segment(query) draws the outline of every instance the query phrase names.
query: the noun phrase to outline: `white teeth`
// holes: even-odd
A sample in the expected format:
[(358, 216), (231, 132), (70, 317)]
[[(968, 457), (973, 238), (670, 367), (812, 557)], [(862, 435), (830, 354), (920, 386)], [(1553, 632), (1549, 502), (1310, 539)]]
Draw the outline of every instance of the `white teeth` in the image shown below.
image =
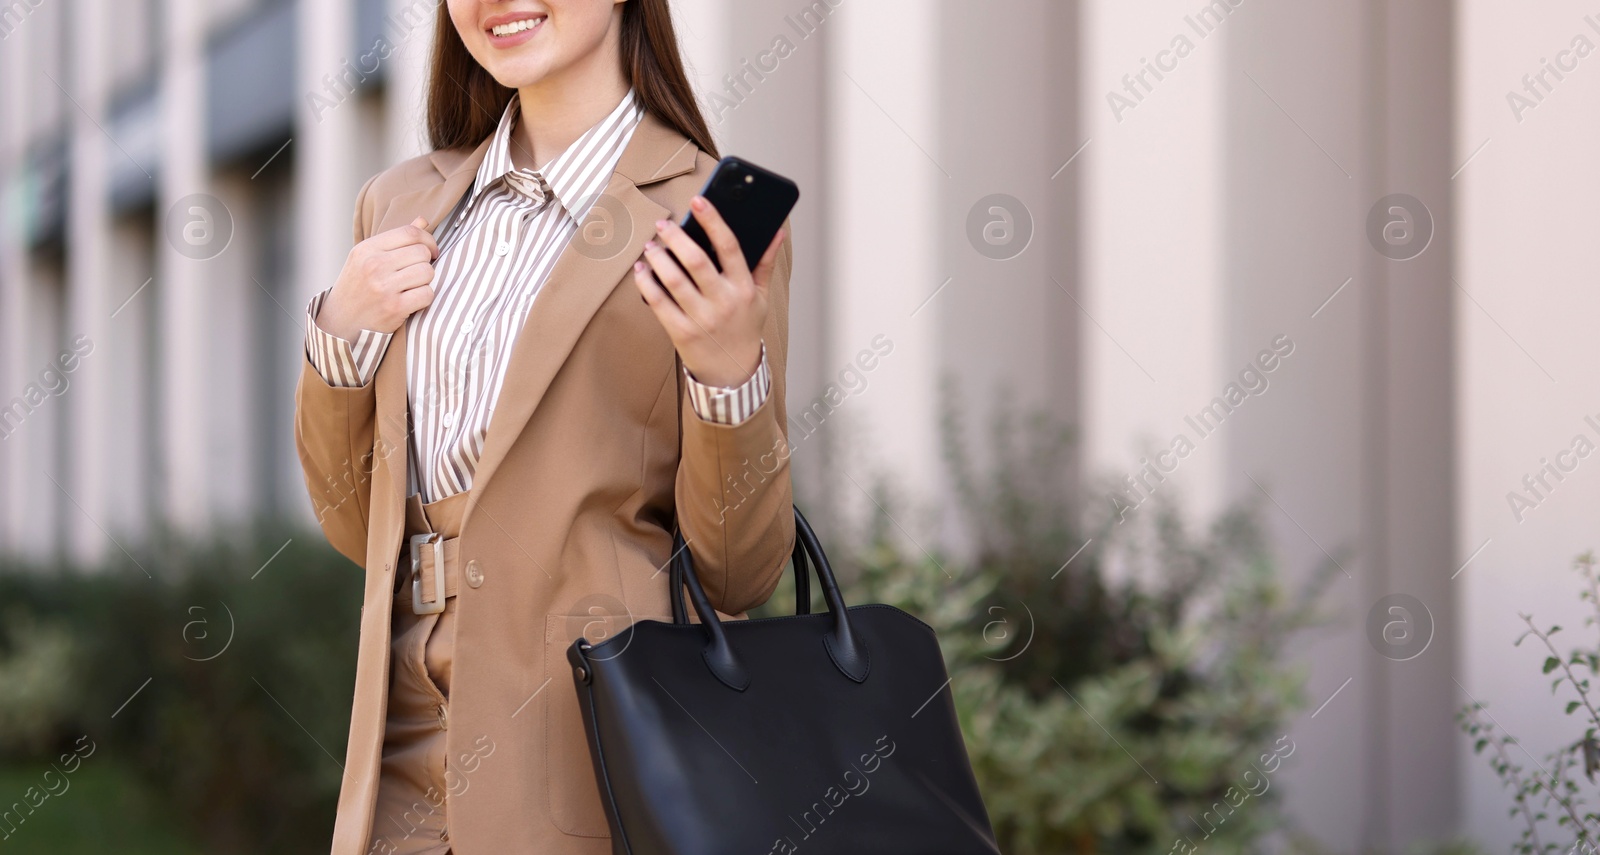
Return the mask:
[(492, 35), (501, 37), (508, 36), (522, 31), (531, 29), (543, 22), (544, 18), (524, 19), (491, 28)]

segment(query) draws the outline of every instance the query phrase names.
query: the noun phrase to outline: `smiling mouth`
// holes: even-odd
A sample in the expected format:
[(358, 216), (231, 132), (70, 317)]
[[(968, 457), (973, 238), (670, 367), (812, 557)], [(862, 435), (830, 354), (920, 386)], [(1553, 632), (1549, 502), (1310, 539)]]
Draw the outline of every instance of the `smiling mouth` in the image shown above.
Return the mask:
[(505, 37), (517, 34), (525, 31), (534, 29), (542, 24), (547, 19), (544, 17), (522, 19), (492, 27), (489, 31), (494, 37)]

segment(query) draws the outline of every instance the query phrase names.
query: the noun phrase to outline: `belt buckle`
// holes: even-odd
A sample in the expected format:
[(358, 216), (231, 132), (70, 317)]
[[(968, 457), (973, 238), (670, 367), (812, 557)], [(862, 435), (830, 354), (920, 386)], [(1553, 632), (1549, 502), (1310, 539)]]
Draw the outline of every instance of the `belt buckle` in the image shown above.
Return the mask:
[[(445, 608), (446, 593), (445, 576), (445, 558), (443, 541), (436, 532), (413, 534), (410, 539), (410, 550), (413, 574), (412, 585), (412, 597), (413, 613), (421, 615), (442, 613)], [(420, 546), (425, 543), (431, 543), (434, 548), (436, 573), (435, 596), (433, 603), (423, 603), (421, 587), (421, 567)]]

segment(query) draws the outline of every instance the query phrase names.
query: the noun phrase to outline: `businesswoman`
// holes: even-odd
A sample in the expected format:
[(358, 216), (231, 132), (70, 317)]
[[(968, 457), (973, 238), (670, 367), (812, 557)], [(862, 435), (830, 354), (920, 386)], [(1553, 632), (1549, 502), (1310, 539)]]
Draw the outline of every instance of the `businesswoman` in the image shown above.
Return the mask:
[[(775, 587), (794, 538), (783, 400), (790, 246), (787, 224), (751, 271), (718, 213), (695, 196), (719, 157), (683, 72), (667, 0), (448, 0), (440, 5), (426, 108), (433, 151), (385, 170), (365, 183), (356, 202), (353, 248), (337, 280), (309, 301), (305, 358), (296, 393), (295, 440), (318, 519), (331, 544), (366, 569), (355, 694), (332, 853), (455, 853), (470, 855), (602, 855), (611, 846), (564, 650), (575, 637), (605, 638), (636, 619), (670, 616), (667, 580), (673, 525), (680, 526), (713, 606), (732, 618), (763, 602)], [(722, 271), (674, 223), (690, 211), (712, 234)]]

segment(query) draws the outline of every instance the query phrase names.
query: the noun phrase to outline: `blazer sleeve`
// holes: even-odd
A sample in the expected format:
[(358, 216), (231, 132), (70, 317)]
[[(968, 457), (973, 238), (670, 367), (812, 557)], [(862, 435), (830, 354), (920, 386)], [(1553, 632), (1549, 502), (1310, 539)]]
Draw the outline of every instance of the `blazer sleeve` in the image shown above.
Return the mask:
[(681, 389), (679, 408), (683, 449), (674, 485), (679, 527), (690, 550), (698, 576), (714, 608), (732, 616), (764, 603), (776, 588), (794, 544), (793, 492), (790, 475), (785, 396), (785, 370), (787, 359), (788, 297), (792, 258), (790, 223), (784, 220), (785, 236), (776, 256), (769, 288), (769, 311), (763, 334), (770, 373), (770, 393), (749, 418), (733, 426), (697, 417), (686, 385)]
[[(370, 478), (375, 433), (376, 411), (375, 387), (370, 378), (363, 386), (331, 386), (316, 369), (302, 347), (302, 364), (295, 395), (294, 439), (314, 513), (330, 544), (360, 566), (365, 566), (371, 487)], [(362, 186), (356, 201), (352, 232), (355, 244), (365, 240), (370, 234), (372, 216), (367, 199), (376, 175)]]

